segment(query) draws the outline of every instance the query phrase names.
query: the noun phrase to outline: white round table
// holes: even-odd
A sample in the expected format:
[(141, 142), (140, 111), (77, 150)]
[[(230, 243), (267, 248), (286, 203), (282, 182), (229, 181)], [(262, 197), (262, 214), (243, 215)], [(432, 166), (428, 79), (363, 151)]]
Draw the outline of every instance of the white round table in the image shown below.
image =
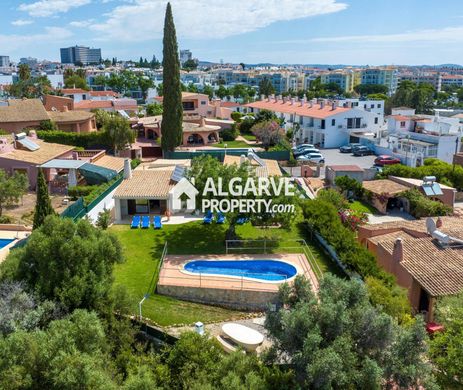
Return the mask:
[(253, 329), (246, 326), (239, 324), (231, 323), (227, 323), (222, 326), (222, 332), (231, 339), (235, 342), (243, 347), (248, 350), (253, 351), (264, 341), (264, 336), (259, 332)]

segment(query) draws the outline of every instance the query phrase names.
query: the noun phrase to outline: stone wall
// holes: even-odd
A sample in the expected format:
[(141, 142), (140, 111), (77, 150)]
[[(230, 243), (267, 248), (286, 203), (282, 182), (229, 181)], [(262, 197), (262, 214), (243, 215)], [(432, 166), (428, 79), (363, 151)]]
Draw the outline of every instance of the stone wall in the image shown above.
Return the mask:
[(189, 287), (183, 286), (161, 285), (157, 285), (157, 293), (170, 296), (180, 299), (193, 302), (208, 304), (214, 304), (238, 310), (263, 310), (267, 309), (269, 304), (276, 302), (278, 293), (274, 291), (237, 290), (210, 288)]

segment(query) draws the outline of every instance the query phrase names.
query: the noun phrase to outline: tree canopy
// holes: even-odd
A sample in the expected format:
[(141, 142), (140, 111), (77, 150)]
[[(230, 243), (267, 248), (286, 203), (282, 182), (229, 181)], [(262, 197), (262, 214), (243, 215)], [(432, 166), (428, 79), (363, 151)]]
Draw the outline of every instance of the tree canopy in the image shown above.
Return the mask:
[(34, 212), (34, 216), (33, 227), (35, 229), (41, 226), (48, 215), (54, 215), (54, 210), (51, 203), (48, 190), (48, 186), (45, 180), (45, 177), (42, 169), (39, 168), (37, 179), (36, 197), (36, 204)]
[(422, 385), (431, 387), (435, 384), (430, 376), (431, 366), (422, 356), (426, 351), (426, 334), (422, 320), (418, 319), (414, 324), (407, 328), (397, 326), (391, 317), (371, 305), (366, 288), (358, 280), (348, 281), (327, 275), (321, 280), (317, 298), (312, 291), (310, 284), (305, 278), (298, 276), (292, 286), (285, 284), (280, 289), (278, 311), (267, 313), (266, 326), (274, 343), (268, 355), (271, 361), (278, 359), (294, 367), (297, 380), (302, 388), (329, 389), (342, 388), (379, 389), (386, 383), (404, 388)]
[(162, 135), (161, 142), (163, 151), (172, 151), (182, 142), (183, 130), (183, 110), (181, 93), (180, 68), (178, 53), (178, 47), (174, 22), (170, 3), (168, 3), (166, 9), (164, 25), (163, 50), (163, 119), (161, 125), (161, 131)]
[(128, 121), (128, 120), (119, 115), (113, 115), (108, 118), (104, 124), (102, 129), (105, 135), (108, 144), (111, 145), (116, 155), (118, 151), (126, 149), (127, 146), (131, 144), (135, 141), (135, 134)]
[(17, 172), (10, 176), (4, 169), (0, 169), (0, 216), (2, 215), (4, 207), (10, 206), (18, 202), (21, 197), (25, 194), (29, 185), (27, 176), (21, 173)]

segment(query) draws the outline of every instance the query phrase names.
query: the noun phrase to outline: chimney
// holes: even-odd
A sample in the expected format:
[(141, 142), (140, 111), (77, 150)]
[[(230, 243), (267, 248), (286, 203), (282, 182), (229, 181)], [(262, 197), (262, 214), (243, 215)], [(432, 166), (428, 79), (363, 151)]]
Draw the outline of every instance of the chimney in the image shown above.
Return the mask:
[(438, 228), (442, 227), (443, 223), (443, 221), (441, 217), (439, 216), (437, 219), (436, 223), (436, 227)]
[(278, 95), (277, 99), (280, 100), (282, 100), (282, 95), (280, 95), (282, 94)]
[(78, 160), (78, 153), (77, 151), (73, 151), (72, 154), (72, 159), (74, 160)]
[(271, 101), (271, 97), (270, 94), (267, 98), (267, 101), (270, 102)]
[(15, 150), (17, 147), (16, 139), (16, 135), (13, 131), (12, 135), (13, 141), (13, 146)]
[(394, 244), (393, 253), (392, 252), (393, 260), (397, 263), (399, 263), (403, 261), (403, 245), (402, 238), (398, 237), (400, 238), (397, 238)]
[(203, 116), (201, 116), (199, 127), (205, 127), (206, 125), (205, 117)]
[(68, 107), (69, 106), (65, 105), (64, 104), (62, 112), (68, 112), (69, 110), (68, 111)]
[(260, 100), (263, 101), (265, 100), (265, 95), (263, 94), (260, 95)]
[(132, 171), (131, 167), (130, 158), (129, 160), (128, 158), (124, 160), (124, 171), (123, 175), (124, 179), (130, 179), (132, 176)]
[(332, 104), (332, 110), (336, 110), (336, 104), (334, 101)]
[(29, 137), (33, 139), (37, 139), (37, 135), (35, 130), (29, 130)]
[(287, 101), (286, 95), (284, 98), (283, 96), (283, 103), (286, 103)]
[(325, 101), (323, 100), (321, 100), (320, 103), (320, 109), (323, 109), (325, 105)]
[(295, 101), (295, 98), (291, 98), (291, 105), (294, 105)]

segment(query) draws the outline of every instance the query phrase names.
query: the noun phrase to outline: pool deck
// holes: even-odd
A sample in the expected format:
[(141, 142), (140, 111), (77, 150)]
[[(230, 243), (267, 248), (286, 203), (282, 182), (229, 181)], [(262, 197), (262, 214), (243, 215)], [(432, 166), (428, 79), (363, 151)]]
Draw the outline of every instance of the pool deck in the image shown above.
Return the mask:
[(194, 260), (247, 260), (268, 259), (284, 261), (296, 267), (298, 274), (304, 274), (310, 281), (315, 292), (318, 290), (318, 281), (306, 258), (303, 254), (273, 254), (241, 255), (234, 254), (230, 255), (170, 255), (166, 256), (160, 271), (158, 286), (171, 286), (188, 287), (210, 289), (250, 291), (277, 292), (282, 282), (274, 282), (254, 280), (238, 277), (214, 275), (204, 275), (187, 273), (183, 272), (183, 265), (189, 261)]
[(28, 231), (22, 231), (4, 230), (0, 230), (0, 238), (3, 239), (14, 239), (14, 241), (13, 241), (4, 247), (0, 249), (0, 263), (5, 260), (5, 259), (9, 253), (10, 248), (14, 246), (16, 244), (17, 240), (22, 239), (28, 236), (31, 233)]

